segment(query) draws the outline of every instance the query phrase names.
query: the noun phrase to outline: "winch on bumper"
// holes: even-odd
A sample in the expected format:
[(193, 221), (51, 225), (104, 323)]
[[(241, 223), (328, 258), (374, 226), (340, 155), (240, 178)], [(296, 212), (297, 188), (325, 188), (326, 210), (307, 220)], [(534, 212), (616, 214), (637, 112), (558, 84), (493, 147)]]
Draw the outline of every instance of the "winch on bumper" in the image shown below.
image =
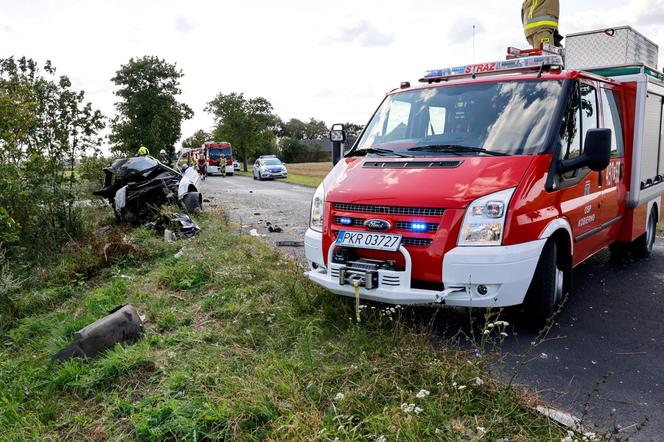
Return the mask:
[(360, 297), (367, 300), (404, 305), (441, 304), (454, 306), (488, 308), (493, 307), (503, 307), (521, 304), (524, 300), (546, 240), (542, 239), (517, 245), (494, 247), (457, 247), (447, 252), (441, 261), (444, 291), (411, 288), (412, 259), (407, 249), (403, 245), (398, 249), (405, 259), (405, 268), (397, 271), (390, 261), (377, 261), (362, 259), (341, 263), (334, 260), (335, 243), (327, 252), (327, 268), (324, 264), (322, 245), (322, 234), (309, 229), (305, 236), (305, 253), (311, 268), (306, 274), (312, 281), (339, 295), (354, 297), (354, 280), (360, 281)]

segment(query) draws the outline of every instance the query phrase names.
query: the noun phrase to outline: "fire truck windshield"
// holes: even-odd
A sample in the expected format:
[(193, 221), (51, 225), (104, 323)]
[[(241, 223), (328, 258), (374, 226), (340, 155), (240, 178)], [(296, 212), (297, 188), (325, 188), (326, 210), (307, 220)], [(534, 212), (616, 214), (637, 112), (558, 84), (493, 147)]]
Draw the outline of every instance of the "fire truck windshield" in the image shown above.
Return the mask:
[(454, 152), (454, 146), (459, 146), (458, 155), (477, 155), (489, 153), (508, 155), (532, 155), (538, 153), (545, 141), (562, 88), (562, 82), (555, 80), (541, 81), (507, 81), (503, 82), (466, 84), (429, 88), (398, 93), (388, 96), (382, 104), (368, 125), (366, 130), (350, 155), (372, 154), (372, 150), (383, 149), (410, 155), (425, 156), (438, 156), (449, 155)]
[(229, 147), (227, 148), (210, 148), (208, 152), (209, 154), (209, 158), (215, 160), (217, 160), (223, 155), (227, 158), (231, 157), (231, 148)]

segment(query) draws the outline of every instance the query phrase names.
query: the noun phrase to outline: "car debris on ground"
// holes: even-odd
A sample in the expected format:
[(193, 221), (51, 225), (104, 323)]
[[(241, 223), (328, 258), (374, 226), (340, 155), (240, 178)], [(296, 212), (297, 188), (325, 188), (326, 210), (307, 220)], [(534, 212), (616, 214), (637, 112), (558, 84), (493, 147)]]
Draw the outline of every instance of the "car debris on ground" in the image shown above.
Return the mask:
[(103, 351), (119, 343), (124, 344), (134, 344), (141, 336), (144, 330), (143, 320), (132, 305), (124, 305), (115, 309), (108, 315), (74, 333), (74, 341), (51, 358), (55, 361), (63, 361), (75, 357), (91, 358)]
[(181, 238), (191, 238), (200, 233), (200, 228), (187, 214), (176, 212), (174, 213), (162, 213), (157, 219), (146, 224), (147, 227), (163, 233), (165, 242), (174, 242)]
[(203, 199), (200, 190), (200, 178), (194, 169), (183, 165), (180, 172), (169, 167), (149, 156), (118, 159), (105, 169), (105, 180), (103, 188), (93, 194), (105, 198), (115, 211), (116, 217), (119, 221), (140, 222), (153, 218), (161, 206), (168, 204), (176, 204), (184, 209), (189, 213), (197, 213), (201, 211)]

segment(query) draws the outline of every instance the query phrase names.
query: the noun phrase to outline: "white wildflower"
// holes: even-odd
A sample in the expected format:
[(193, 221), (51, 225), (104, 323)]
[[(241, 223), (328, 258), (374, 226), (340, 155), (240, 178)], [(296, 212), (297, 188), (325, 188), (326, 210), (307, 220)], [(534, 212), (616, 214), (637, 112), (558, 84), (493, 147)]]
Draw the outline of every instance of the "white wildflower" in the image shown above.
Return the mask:
[(506, 321), (496, 321), (495, 324), (497, 326), (505, 326), (505, 327), (509, 326), (509, 323)]
[(480, 426), (476, 427), (477, 431), (482, 434), (486, 433), (486, 431), (484, 427)]
[(477, 377), (474, 380), (474, 384), (477, 386), (481, 386), (485, 383), (484, 382), (481, 378)]
[(487, 326), (489, 329), (493, 328), (495, 324), (494, 323), (490, 323), (488, 324), (487, 325)]
[(424, 410), (421, 408), (416, 406), (413, 411), (417, 415), (418, 415)]
[(460, 391), (466, 388), (466, 386), (465, 385), (461, 385), (456, 388)]
[(482, 333), (485, 335), (489, 335), (490, 334), (490, 330), (486, 330)]
[(350, 367), (350, 369), (355, 370), (359, 367), (358, 366), (354, 364), (353, 363)]
[(416, 398), (420, 399), (424, 399), (428, 397), (430, 394), (431, 393), (427, 390), (423, 389), (416, 394)]
[(334, 401), (341, 401), (345, 399), (345, 395), (342, 393), (340, 392), (336, 394), (334, 399), (336, 400)]
[(382, 435), (378, 437), (374, 440), (377, 442), (386, 442), (387, 438), (386, 440), (385, 436)]
[(502, 332), (499, 334), (503, 337), (507, 337), (508, 335), (507, 333), (503, 332)]

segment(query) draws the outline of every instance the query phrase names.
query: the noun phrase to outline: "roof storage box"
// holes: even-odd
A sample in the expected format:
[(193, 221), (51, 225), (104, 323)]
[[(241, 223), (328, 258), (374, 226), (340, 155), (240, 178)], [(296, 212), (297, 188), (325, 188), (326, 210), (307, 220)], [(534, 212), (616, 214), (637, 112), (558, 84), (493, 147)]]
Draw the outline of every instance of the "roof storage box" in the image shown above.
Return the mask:
[(658, 46), (638, 32), (628, 26), (619, 27), (573, 34), (566, 36), (566, 69), (584, 69), (627, 64), (642, 64), (657, 69), (658, 55)]

